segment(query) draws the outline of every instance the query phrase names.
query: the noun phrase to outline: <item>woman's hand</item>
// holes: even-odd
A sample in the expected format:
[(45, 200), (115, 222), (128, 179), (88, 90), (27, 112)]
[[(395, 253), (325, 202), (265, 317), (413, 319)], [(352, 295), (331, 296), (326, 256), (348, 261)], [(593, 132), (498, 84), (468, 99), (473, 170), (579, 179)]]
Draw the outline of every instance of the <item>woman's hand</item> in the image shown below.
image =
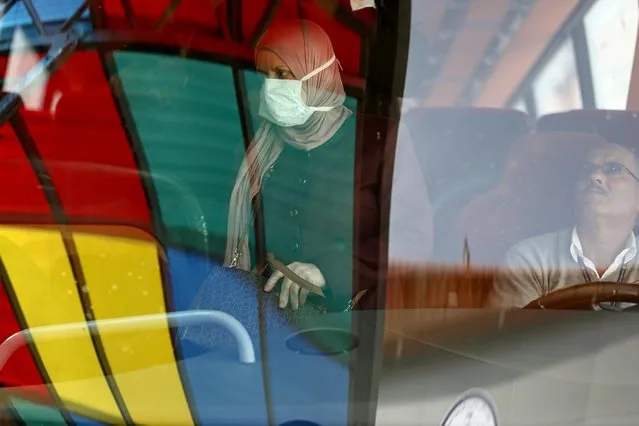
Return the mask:
[[(285, 278), (281, 287), (279, 299), (279, 308), (285, 308), (289, 302), (294, 311), (304, 304), (309, 293), (308, 290), (301, 288), (289, 279)], [(293, 262), (287, 266), (291, 271), (313, 284), (321, 288), (325, 287), (325, 278), (319, 269), (313, 264), (297, 262)], [(269, 293), (283, 276), (282, 273), (276, 270), (269, 278), (265, 286), (265, 291)]]

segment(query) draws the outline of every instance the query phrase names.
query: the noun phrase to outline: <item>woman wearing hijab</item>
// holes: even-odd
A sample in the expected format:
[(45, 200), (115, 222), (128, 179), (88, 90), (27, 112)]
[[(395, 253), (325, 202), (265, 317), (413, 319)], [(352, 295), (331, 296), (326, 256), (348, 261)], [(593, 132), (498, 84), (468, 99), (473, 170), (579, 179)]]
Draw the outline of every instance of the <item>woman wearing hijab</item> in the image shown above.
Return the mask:
[[(337, 61), (329, 37), (319, 26), (309, 21), (298, 20), (270, 27), (256, 46), (256, 61), (258, 70), (264, 77), (258, 113), (264, 120), (249, 148), (237, 177), (230, 201), (225, 265), (248, 270), (252, 268), (249, 244), (252, 199), (260, 194), (262, 198), (267, 250), (299, 276), (319, 287), (329, 287), (335, 299), (347, 302), (352, 297), (353, 215), (355, 148), (355, 119), (351, 111), (344, 106), (345, 94)], [(270, 292), (282, 278), (279, 306), (296, 309), (305, 303), (308, 292), (274, 270), (264, 289)]]
[[(344, 104), (345, 96), (339, 66), (328, 35), (317, 25), (305, 19), (274, 26), (267, 30), (256, 46), (256, 67), (264, 76), (258, 115), (264, 120), (249, 148), (238, 174), (230, 201), (225, 265), (248, 270), (252, 268), (249, 245), (253, 198), (261, 194), (266, 226), (266, 249), (297, 275), (315, 285), (328, 288), (336, 307), (344, 308), (354, 295), (352, 280), (354, 268), (359, 274), (358, 290), (370, 290), (359, 305), (375, 306), (374, 287), (378, 279), (380, 228), (380, 184), (383, 160), (382, 143), (384, 137), (379, 134), (373, 119), (362, 117), (366, 147), (358, 157), (359, 170), (355, 170), (356, 118)], [(422, 262), (428, 258), (432, 244), (432, 216), (424, 179), (408, 131), (399, 126), (391, 205), (389, 257)], [(279, 306), (296, 309), (305, 303), (308, 292), (276, 271), (272, 271), (264, 290), (271, 291), (282, 279)], [(354, 195), (359, 196), (358, 221), (359, 253), (354, 257)], [(354, 178), (357, 173), (359, 187), (355, 188)]]

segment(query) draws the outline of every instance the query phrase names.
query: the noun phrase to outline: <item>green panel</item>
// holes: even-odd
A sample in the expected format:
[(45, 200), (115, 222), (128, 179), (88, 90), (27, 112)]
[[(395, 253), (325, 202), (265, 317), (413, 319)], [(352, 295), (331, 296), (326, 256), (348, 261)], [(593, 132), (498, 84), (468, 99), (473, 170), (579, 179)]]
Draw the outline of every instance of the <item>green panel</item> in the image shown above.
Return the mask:
[[(225, 65), (166, 55), (121, 51), (114, 54), (124, 92), (140, 138), (157, 190), (162, 217), (168, 230), (171, 242), (201, 250), (205, 249), (216, 256), (223, 256), (226, 238), (228, 203), (244, 148), (241, 125), (231, 68)], [(246, 71), (244, 75), (253, 127), (257, 129), (260, 124), (258, 112), (261, 80), (257, 73)], [(347, 104), (352, 110), (356, 109), (356, 99), (348, 98)]]
[(48, 406), (36, 404), (20, 399), (12, 399), (11, 402), (15, 410), (24, 422), (28, 425), (65, 425), (67, 424), (60, 413), (55, 409)]
[(172, 242), (203, 250), (204, 239), (201, 232), (205, 222), (209, 251), (220, 256), (224, 253), (229, 198), (242, 157), (244, 146), (231, 69), (227, 66), (179, 57), (133, 52), (117, 52), (114, 56), (125, 94), (156, 185), (162, 216)]

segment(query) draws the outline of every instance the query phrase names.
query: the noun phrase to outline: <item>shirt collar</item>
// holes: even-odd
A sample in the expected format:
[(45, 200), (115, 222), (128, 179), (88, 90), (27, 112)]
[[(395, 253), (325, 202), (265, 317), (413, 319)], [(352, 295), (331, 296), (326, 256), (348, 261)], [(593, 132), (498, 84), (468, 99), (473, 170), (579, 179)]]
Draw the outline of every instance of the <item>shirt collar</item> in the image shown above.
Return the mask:
[[(618, 254), (613, 264), (623, 263), (631, 260), (635, 258), (637, 251), (635, 233), (631, 233), (627, 240), (625, 248)], [(585, 260), (589, 260), (583, 255), (583, 250), (577, 231), (576, 227), (573, 227), (571, 240), (570, 251), (572, 257), (575, 262), (579, 262), (580, 259)]]

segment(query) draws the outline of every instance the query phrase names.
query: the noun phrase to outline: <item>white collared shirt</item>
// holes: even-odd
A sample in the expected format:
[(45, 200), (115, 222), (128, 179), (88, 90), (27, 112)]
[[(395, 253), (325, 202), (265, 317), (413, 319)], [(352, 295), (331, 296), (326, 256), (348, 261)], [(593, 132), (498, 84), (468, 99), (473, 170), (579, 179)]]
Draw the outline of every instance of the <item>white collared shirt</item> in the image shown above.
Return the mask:
[[(576, 227), (574, 227), (572, 231), (572, 236), (570, 250), (571, 255), (575, 262), (583, 261), (584, 266), (594, 273), (597, 278), (601, 280), (605, 280), (615, 273), (621, 266), (634, 259), (637, 253), (636, 240), (634, 233), (631, 233), (627, 241), (626, 246), (616, 257), (612, 264), (607, 269), (601, 277), (600, 277), (595, 264), (583, 254), (582, 246), (577, 233)], [(616, 278), (612, 281), (616, 281)]]

